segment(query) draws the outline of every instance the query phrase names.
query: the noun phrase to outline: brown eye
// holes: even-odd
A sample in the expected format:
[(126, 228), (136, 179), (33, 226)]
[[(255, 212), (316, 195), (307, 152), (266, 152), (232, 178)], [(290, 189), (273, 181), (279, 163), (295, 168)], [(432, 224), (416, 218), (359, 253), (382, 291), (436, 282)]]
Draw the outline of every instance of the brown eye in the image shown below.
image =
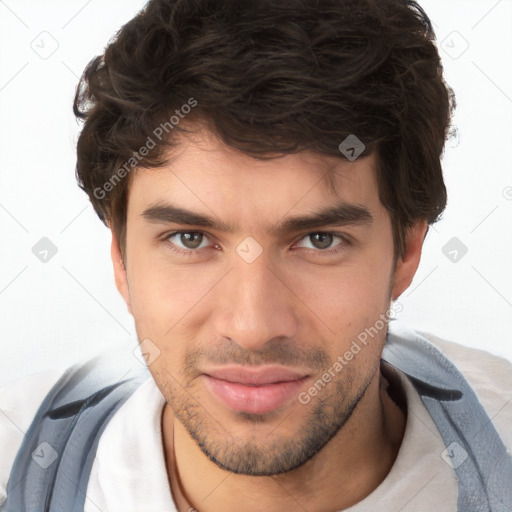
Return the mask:
[(167, 238), (168, 241), (174, 245), (179, 249), (192, 250), (200, 249), (208, 245), (208, 238), (204, 233), (200, 232), (176, 232), (170, 234)]
[(187, 248), (191, 249), (195, 249), (200, 246), (203, 239), (203, 233), (180, 233), (180, 239), (181, 243)]
[(315, 232), (307, 235), (302, 238), (297, 246), (300, 247), (317, 250), (317, 252), (321, 252), (327, 249), (341, 249), (348, 244), (347, 240), (343, 236), (336, 233), (324, 232)]
[(330, 247), (333, 242), (334, 238), (333, 234), (327, 233), (315, 233), (308, 236), (313, 246), (318, 249), (326, 249)]

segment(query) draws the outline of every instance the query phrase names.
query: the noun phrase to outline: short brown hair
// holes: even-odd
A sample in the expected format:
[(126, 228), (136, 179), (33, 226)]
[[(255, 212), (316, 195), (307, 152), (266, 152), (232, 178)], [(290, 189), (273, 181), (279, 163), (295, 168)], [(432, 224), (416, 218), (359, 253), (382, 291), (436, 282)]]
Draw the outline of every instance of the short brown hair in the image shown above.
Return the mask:
[[(377, 151), (379, 194), (392, 219), (396, 255), (403, 254), (405, 230), (420, 219), (435, 223), (446, 206), (446, 192), (440, 162), (455, 106), (454, 92), (443, 80), (443, 70), (429, 18), (414, 0), (151, 0), (137, 16), (122, 27), (103, 54), (89, 62), (79, 83), (74, 102), (74, 113), (85, 122), (78, 141), (76, 175), (80, 187), (88, 194), (98, 216), (115, 231), (123, 251), (125, 240), (129, 161), (136, 167), (134, 156), (152, 140), (155, 146), (143, 156), (143, 167), (150, 168), (165, 164), (165, 149), (177, 144), (173, 134), (185, 128), (171, 121), (192, 99), (186, 120), (206, 122), (223, 142), (256, 158), (270, 158), (279, 154), (309, 151), (345, 158), (337, 146), (353, 133), (366, 147), (363, 157)], [(167, 128), (160, 140), (153, 136), (158, 126)]]

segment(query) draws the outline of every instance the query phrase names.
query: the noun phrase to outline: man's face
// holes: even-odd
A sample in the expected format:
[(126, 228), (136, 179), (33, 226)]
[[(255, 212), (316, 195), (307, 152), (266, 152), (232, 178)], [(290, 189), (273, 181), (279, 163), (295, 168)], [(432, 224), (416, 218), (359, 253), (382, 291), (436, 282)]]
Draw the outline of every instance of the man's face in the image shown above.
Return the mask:
[[(166, 169), (137, 169), (130, 185), (127, 219), (126, 256), (127, 285), (124, 294), (134, 317), (138, 336), (150, 356), (150, 372), (175, 415), (209, 458), (228, 471), (253, 475), (269, 475), (288, 471), (311, 459), (344, 425), (372, 382), (376, 382), (385, 330), (379, 320), (388, 310), (393, 289), (394, 268), (392, 231), (389, 215), (379, 200), (374, 156), (351, 161), (305, 153), (264, 161), (256, 160), (218, 142), (205, 131), (181, 140), (180, 148)], [(281, 377), (289, 383), (258, 385), (232, 384), (233, 374), (216, 379), (210, 373), (243, 365), (250, 370), (292, 369), (294, 375)], [(362, 332), (377, 325), (380, 329), (357, 351), (352, 344)], [(212, 219), (216, 225), (207, 226), (167, 206)], [(306, 223), (304, 218), (335, 211), (340, 221), (325, 218)], [(309, 391), (330, 367), (331, 382), (316, 387), (317, 393)], [(335, 191), (328, 185), (327, 172), (333, 175)], [(343, 359), (342, 369), (332, 367), (340, 355)], [(352, 351), (350, 360), (343, 355)]]

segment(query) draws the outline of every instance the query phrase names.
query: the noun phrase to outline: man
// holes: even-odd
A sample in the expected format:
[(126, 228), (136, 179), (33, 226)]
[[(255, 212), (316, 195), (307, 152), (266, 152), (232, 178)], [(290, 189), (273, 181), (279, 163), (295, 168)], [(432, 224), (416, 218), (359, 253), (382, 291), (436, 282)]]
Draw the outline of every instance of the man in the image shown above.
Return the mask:
[(0, 473), (2, 510), (201, 511), (370, 511), (512, 511), (512, 460), (506, 449), (512, 447), (512, 375), (510, 362), (431, 337), (432, 342), (391, 320), (397, 300), (414, 278), (428, 226), (438, 219), (447, 202), (440, 161), (454, 105), (453, 91), (445, 84), (430, 22), (416, 2), (400, 0), (250, 1), (152, 0), (87, 67), (77, 90), (75, 114), (85, 121), (78, 143), (77, 178), (97, 212), (112, 231), (112, 255), (116, 284), (133, 318), (149, 372), (119, 382), (103, 376), (113, 360), (106, 358), (65, 373), (39, 376), (5, 387), (0, 401), (4, 457)]

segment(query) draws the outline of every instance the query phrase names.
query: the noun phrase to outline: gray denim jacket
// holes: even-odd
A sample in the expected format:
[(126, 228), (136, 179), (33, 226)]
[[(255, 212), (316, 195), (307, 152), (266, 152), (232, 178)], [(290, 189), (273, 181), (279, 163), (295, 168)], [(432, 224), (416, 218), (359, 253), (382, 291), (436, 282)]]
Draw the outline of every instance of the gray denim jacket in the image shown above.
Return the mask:
[[(84, 364), (70, 368), (55, 385), (46, 397), (39, 409), (16, 457), (7, 486), (7, 497), (1, 512), (83, 512), (88, 482), (100, 437), (112, 416), (149, 376), (148, 370), (141, 370), (137, 375), (119, 382), (114, 382), (105, 370), (105, 361), (98, 357)], [(512, 461), (492, 422), (465, 378), (455, 367), (432, 343), (397, 321), (391, 321), (382, 359), (408, 376), (436, 425), (447, 448), (462, 447), (469, 456), (455, 470), (458, 480), (458, 512), (512, 512)], [(33, 456), (43, 443), (50, 445), (58, 455), (57, 460), (47, 469), (35, 463)]]

